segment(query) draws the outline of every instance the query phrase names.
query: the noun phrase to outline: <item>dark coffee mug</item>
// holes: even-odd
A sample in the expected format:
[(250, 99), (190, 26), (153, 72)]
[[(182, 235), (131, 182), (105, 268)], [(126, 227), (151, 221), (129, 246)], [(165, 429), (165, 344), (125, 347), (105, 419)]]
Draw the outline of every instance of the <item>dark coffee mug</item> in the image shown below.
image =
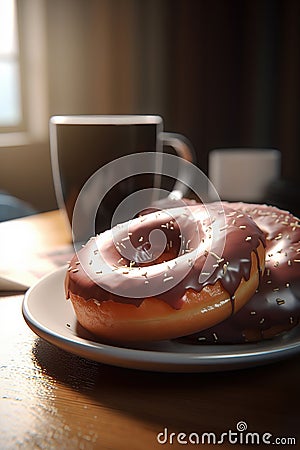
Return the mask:
[[(194, 153), (191, 145), (184, 136), (173, 133), (167, 133), (163, 131), (163, 120), (160, 116), (146, 115), (117, 115), (101, 116), (55, 116), (50, 119), (50, 143), (53, 178), (58, 206), (67, 213), (68, 220), (71, 225), (74, 206), (78, 195), (88, 179), (100, 168), (117, 159), (124, 156), (142, 152), (157, 152), (157, 158), (155, 162), (158, 169), (162, 163), (160, 156), (164, 146), (172, 148), (176, 155), (190, 162), (194, 162)], [(100, 232), (110, 228), (113, 213), (121, 202), (132, 193), (141, 189), (148, 189), (154, 187), (169, 192), (170, 197), (180, 198), (186, 193), (187, 187), (182, 183), (171, 180), (164, 180), (159, 170), (149, 170), (149, 174), (136, 175), (123, 180), (111, 188), (101, 203), (97, 214), (96, 225), (96, 233)], [(153, 189), (148, 207), (156, 200), (155, 195), (156, 190)], [(109, 184), (109, 173), (104, 183)], [(180, 164), (177, 171), (180, 173)]]

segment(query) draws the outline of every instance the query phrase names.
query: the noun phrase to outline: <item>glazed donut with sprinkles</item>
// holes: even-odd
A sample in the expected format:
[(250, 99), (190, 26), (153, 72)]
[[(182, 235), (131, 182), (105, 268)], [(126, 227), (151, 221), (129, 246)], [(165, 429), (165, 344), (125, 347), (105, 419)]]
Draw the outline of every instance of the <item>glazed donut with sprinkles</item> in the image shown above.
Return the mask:
[(79, 323), (99, 340), (121, 343), (171, 339), (192, 334), (214, 326), (226, 320), (243, 308), (256, 292), (264, 272), (266, 239), (264, 233), (248, 214), (233, 208), (228, 204), (217, 204), (208, 205), (196, 204), (153, 212), (134, 219), (92, 238), (73, 258), (68, 268), (65, 283), (66, 297), (71, 300)]
[(298, 219), (288, 212), (269, 206), (238, 203), (229, 204), (234, 209), (250, 216), (265, 234), (266, 238), (266, 250), (265, 271), (255, 295), (251, 299), (242, 309), (227, 320), (214, 327), (185, 338), (184, 342), (195, 344), (212, 343), (224, 344), (250, 342), (254, 342), (274, 337), (295, 327), (299, 324), (300, 314), (300, 224)]

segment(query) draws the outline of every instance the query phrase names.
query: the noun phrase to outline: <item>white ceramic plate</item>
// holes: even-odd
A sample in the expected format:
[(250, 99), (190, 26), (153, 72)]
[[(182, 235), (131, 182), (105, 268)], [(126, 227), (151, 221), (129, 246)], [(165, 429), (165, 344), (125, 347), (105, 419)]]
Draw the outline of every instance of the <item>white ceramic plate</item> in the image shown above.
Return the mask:
[(112, 346), (94, 341), (92, 336), (79, 325), (74, 314), (71, 303), (65, 300), (64, 291), (64, 279), (67, 268), (61, 268), (40, 280), (37, 284), (28, 290), (23, 301), (23, 315), (30, 328), (38, 335), (53, 344), (69, 352), (99, 362), (124, 367), (145, 370), (173, 372), (202, 372), (228, 370), (270, 363), (293, 355), (300, 352), (300, 327), (278, 338), (255, 344), (231, 345), (208, 345), (202, 346), (188, 345), (172, 341), (161, 341), (133, 348)]

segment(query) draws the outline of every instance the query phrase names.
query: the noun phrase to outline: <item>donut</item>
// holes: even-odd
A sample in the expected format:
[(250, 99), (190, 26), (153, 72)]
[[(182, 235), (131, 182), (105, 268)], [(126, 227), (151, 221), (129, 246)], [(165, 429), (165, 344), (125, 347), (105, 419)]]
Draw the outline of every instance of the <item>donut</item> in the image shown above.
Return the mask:
[(171, 339), (208, 328), (224, 320), (243, 307), (255, 293), (264, 270), (265, 250), (265, 235), (247, 214), (237, 213), (227, 205), (219, 204), (203, 205), (197, 204), (153, 212), (116, 226), (90, 239), (84, 247), (76, 252), (66, 272), (65, 285), (66, 298), (71, 300), (78, 322), (98, 339), (121, 343)]
[(266, 248), (265, 271), (255, 295), (240, 311), (221, 323), (206, 330), (184, 338), (182, 342), (193, 344), (209, 343), (228, 344), (236, 344), (248, 342), (254, 342), (275, 337), (299, 325), (300, 315), (300, 221), (290, 213), (271, 206), (239, 203), (231, 203), (230, 207), (239, 212), (250, 215), (266, 236)]

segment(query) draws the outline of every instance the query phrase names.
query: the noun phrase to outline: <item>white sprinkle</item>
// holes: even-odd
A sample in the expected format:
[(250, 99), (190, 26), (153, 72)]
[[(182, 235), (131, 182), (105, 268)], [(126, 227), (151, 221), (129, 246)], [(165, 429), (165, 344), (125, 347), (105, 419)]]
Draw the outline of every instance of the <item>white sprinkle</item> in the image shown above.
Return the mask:
[(75, 273), (79, 271), (79, 269), (74, 269), (73, 268), (72, 273)]
[(144, 236), (141, 236), (138, 241), (141, 242), (142, 242), (144, 238), (142, 237)]
[(253, 238), (251, 236), (247, 236), (245, 239), (245, 241), (249, 241)]
[(175, 278), (172, 276), (165, 278), (162, 280), (165, 282), (173, 280)]
[(240, 229), (246, 229), (246, 226), (244, 225), (239, 226)]
[(100, 302), (98, 300), (94, 299), (94, 303), (98, 306), (100, 306)]
[(219, 261), (223, 259), (215, 253), (213, 252), (208, 252)]
[(228, 224), (225, 224), (224, 226), (220, 228), (220, 231), (223, 231), (227, 229), (228, 228)]
[(123, 248), (127, 249), (126, 248), (126, 247), (123, 243), (122, 241), (120, 244)]
[[(130, 240), (130, 238), (129, 236), (121, 239), (123, 240), (121, 241), (125, 241)], [(122, 244), (121, 243), (121, 245), (122, 245)]]
[(277, 297), (276, 301), (278, 305), (282, 305), (285, 304), (285, 300), (278, 298)]

